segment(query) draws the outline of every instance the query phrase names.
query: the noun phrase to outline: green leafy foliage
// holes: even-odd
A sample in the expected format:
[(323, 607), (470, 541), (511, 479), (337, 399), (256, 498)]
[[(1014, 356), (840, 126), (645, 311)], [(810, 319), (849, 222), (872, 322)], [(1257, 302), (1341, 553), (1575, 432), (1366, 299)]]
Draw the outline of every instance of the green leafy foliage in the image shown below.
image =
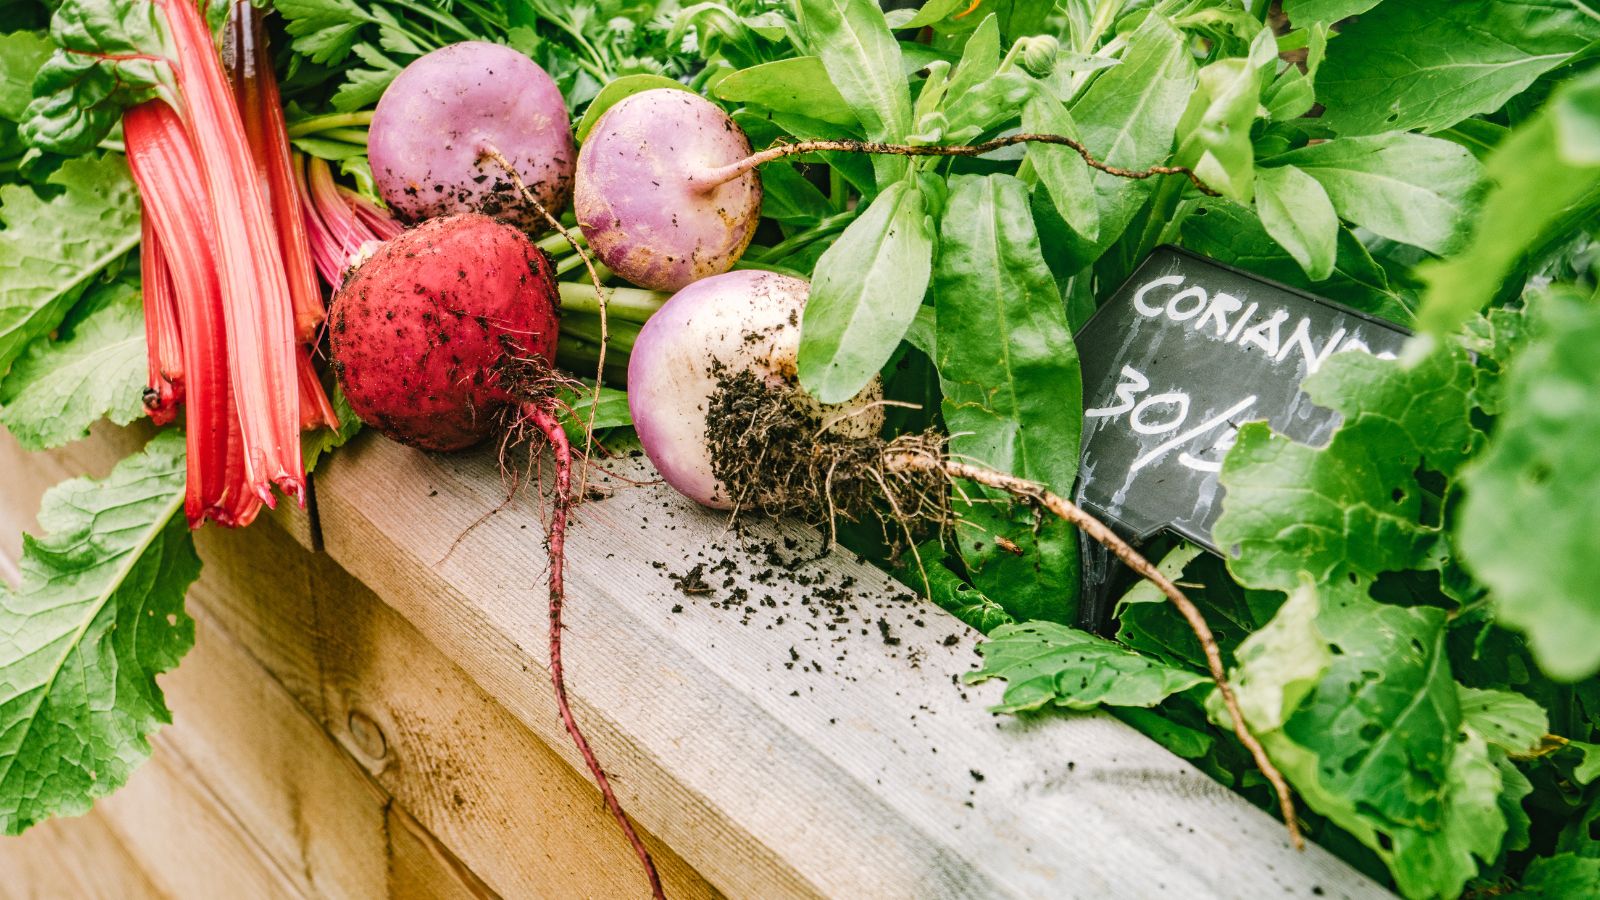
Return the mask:
[(966, 675), (969, 684), (1002, 677), (1008, 684), (1001, 703), (993, 708), (996, 712), (1034, 711), (1049, 706), (1083, 710), (1105, 705), (1148, 707), (1206, 681), (1203, 675), (1151, 660), (1105, 639), (1063, 625), (1047, 622), (1031, 622), (1018, 625), (1002, 625), (991, 632), (990, 640), (978, 646), (984, 658), (982, 667)]
[(1600, 395), (1600, 368), (1594, 365), (1593, 349), (1600, 340), (1600, 308), (1591, 300), (1560, 294), (1547, 296), (1548, 306), (1540, 311), (1540, 333), (1514, 360), (1506, 386), (1505, 411), (1485, 452), (1462, 477), (1468, 493), (1457, 527), (1463, 561), (1489, 588), (1499, 621), (1525, 632), (1541, 668), (1557, 678), (1578, 679), (1600, 671), (1600, 608), (1594, 601), (1594, 536), (1600, 533), (1600, 510), (1591, 499), (1600, 495), (1600, 473), (1592, 466), (1573, 462), (1589, 458), (1600, 443), (1600, 413), (1594, 398)]
[(147, 374), (145, 333), (138, 285), (119, 281), (94, 287), (71, 311), (54, 339), (47, 336), (36, 339), (17, 360), (9, 374), (0, 383), (0, 421), (27, 450), (47, 449), (86, 436), (90, 425), (107, 416), (116, 424), (127, 424), (145, 413), (141, 398)]
[(1600, 893), (1600, 858), (1584, 857), (1569, 853), (1536, 859), (1529, 866), (1524, 876), (1519, 897), (1556, 899), (1590, 896)]
[(57, 49), (37, 72), (23, 133), (30, 145), (64, 154), (84, 154), (106, 137), (128, 107), (160, 95), (176, 102), (174, 77), (166, 52), (168, 44), (167, 26), (155, 3), (93, 2), (87, 0), (65, 0), (52, 19), (51, 37)]
[(47, 492), (38, 517), (45, 535), (25, 537), (20, 589), (0, 593), (0, 833), (17, 834), (48, 816), (82, 814), (94, 798), (118, 788), (149, 753), (150, 733), (171, 719), (154, 676), (174, 668), (194, 640), (193, 622), (183, 610), (183, 594), (199, 574), (199, 561), (179, 511), (184, 497), (184, 442), (180, 433), (171, 430), (155, 437), (141, 453), (120, 463), (105, 480), (74, 479)]
[[(881, 10), (873, 0), (797, 0), (796, 7), (808, 47), (821, 59), (829, 79), (860, 122), (870, 140), (901, 141), (911, 132), (912, 112), (909, 90), (901, 72), (901, 50), (888, 28)], [(907, 168), (904, 158), (881, 156), (872, 159), (879, 185), (888, 185), (903, 176)]]
[(1273, 239), (1292, 256), (1311, 281), (1326, 280), (1333, 272), (1337, 255), (1339, 219), (1325, 189), (1315, 178), (1293, 165), (1258, 169), (1255, 174), (1255, 192), (1261, 225)]
[(26, 31), (20, 31), (8, 34), (0, 34), (0, 119), (16, 122), (21, 120), (32, 97), (32, 82), (39, 69), (53, 52), (54, 45), (46, 36)]
[(1321, 123), (1344, 135), (1372, 134), (1392, 130), (1439, 131), (1475, 114), (1492, 112), (1547, 72), (1567, 62), (1600, 38), (1600, 20), (1590, 8), (1571, 0), (1406, 0), (1384, 3), (1345, 28), (1331, 45), (1318, 79), (1318, 98), (1327, 108)]
[(934, 230), (926, 196), (914, 180), (893, 182), (841, 235), (817, 262), (811, 293), (804, 313), (798, 363), (801, 383), (825, 403), (838, 403), (856, 395), (881, 368), (911, 324), (931, 276)]
[(47, 186), (55, 190), (54, 196), (46, 196), (30, 186), (13, 184), (0, 187), (0, 306), (0, 372), (4, 372), (29, 344), (54, 330), (95, 275), (137, 245), (139, 237), (138, 200), (123, 157), (111, 153), (68, 160), (48, 179)]
[[(1077, 474), (1078, 447), (1082, 424), (1081, 374), (1056, 285), (1041, 256), (1023, 184), (1009, 175), (954, 179), (940, 226), (940, 250), (931, 293), (935, 299), (938, 369), (952, 454), (1066, 493)], [(1073, 529), (1060, 522), (1036, 523), (1030, 510), (1012, 508), (999, 493), (973, 484), (962, 489), (971, 502), (957, 502), (958, 513), (975, 527), (959, 546), (974, 583), (986, 592), (1005, 597), (1008, 611), (1020, 617), (1070, 621), (1075, 613), (1077, 555)], [(997, 545), (1000, 536), (1024, 550), (1020, 554)]]

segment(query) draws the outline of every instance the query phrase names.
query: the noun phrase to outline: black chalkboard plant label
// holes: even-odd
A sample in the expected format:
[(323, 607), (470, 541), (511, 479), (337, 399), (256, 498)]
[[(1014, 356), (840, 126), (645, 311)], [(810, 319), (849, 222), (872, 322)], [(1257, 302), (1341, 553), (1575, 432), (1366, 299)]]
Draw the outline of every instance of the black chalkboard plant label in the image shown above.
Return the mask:
[(1387, 358), (1398, 354), (1409, 333), (1398, 326), (1179, 248), (1159, 247), (1097, 312), (1076, 337), (1083, 371), (1085, 414), (1079, 502), (1136, 544), (1166, 530), (1217, 553), (1210, 532), (1221, 511), (1220, 465), (1241, 424), (1264, 419), (1278, 432), (1303, 443), (1323, 445), (1340, 422), (1337, 413), (1314, 404), (1301, 390), (1301, 382), (1335, 353), (1355, 348)]

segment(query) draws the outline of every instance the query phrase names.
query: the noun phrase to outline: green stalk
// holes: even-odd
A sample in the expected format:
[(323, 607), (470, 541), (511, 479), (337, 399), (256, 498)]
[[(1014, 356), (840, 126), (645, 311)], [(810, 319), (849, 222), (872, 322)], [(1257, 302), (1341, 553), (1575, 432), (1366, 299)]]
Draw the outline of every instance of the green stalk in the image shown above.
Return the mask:
[(374, 111), (367, 110), (358, 112), (321, 115), (300, 120), (286, 127), (289, 138), (301, 137), (327, 130), (370, 126)]
[[(600, 323), (597, 316), (578, 314), (568, 314), (563, 315), (560, 326), (560, 335), (562, 340), (575, 339), (598, 346), (601, 339)], [(613, 351), (629, 352), (633, 348), (641, 326), (637, 323), (618, 320), (614, 317), (608, 317), (607, 342), (608, 354)]]
[[(637, 288), (617, 287), (607, 287), (606, 294), (608, 319), (641, 324), (648, 320), (670, 298), (671, 294)], [(562, 313), (597, 317), (599, 313), (599, 303), (592, 283), (584, 282), (558, 282)]]

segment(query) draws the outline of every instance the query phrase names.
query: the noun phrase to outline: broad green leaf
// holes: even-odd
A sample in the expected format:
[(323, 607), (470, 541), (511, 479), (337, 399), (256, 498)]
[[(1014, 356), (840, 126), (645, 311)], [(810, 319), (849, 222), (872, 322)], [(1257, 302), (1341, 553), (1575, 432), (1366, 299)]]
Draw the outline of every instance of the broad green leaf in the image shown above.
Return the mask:
[[(1215, 637), (1225, 665), (1230, 664), (1238, 646), (1271, 619), (1285, 599), (1281, 592), (1246, 589), (1227, 576), (1221, 560), (1189, 544), (1168, 553), (1157, 568), (1184, 587), (1184, 592), (1205, 617)], [(1204, 651), (1186, 622), (1176, 614), (1169, 599), (1148, 581), (1140, 581), (1128, 590), (1119, 601), (1117, 639), (1132, 648), (1174, 664), (1202, 670), (1206, 666)]]
[(1316, 590), (1308, 583), (1291, 593), (1272, 619), (1240, 644), (1234, 654), (1240, 669), (1231, 681), (1242, 713), (1253, 731), (1278, 731), (1324, 678), (1334, 659), (1325, 637), (1317, 630), (1316, 621), (1320, 607)]
[(1582, 754), (1581, 761), (1574, 769), (1574, 779), (1580, 784), (1588, 784), (1600, 777), (1600, 744), (1570, 741), (1567, 746), (1577, 749)]
[[(942, 409), (953, 455), (1044, 485), (1060, 494), (1070, 493), (1076, 474), (1082, 420), (1081, 373), (1058, 288), (1042, 258), (1025, 184), (1010, 175), (956, 176), (940, 224), (939, 252), (931, 291), (936, 309), (937, 370), (943, 397)], [(963, 489), (975, 503), (956, 502), (956, 512), (972, 527), (964, 531), (958, 547), (975, 584), (1020, 618), (1072, 621), (1078, 565), (1074, 530), (1066, 523), (1050, 522), (1036, 527), (1032, 510), (1011, 505), (1004, 494), (971, 484)], [(1005, 536), (1023, 551), (1020, 556), (998, 547), (993, 536)]]
[(1322, 185), (1314, 178), (1293, 165), (1256, 169), (1256, 208), (1263, 226), (1269, 235), (1292, 256), (1312, 281), (1321, 281), (1331, 276), (1335, 264), (1340, 226), (1334, 207)]
[[(796, 7), (808, 46), (821, 58), (830, 80), (861, 123), (870, 140), (900, 142), (908, 136), (912, 127), (912, 109), (908, 83), (901, 73), (901, 50), (885, 23), (881, 8), (872, 0), (797, 0)], [(904, 157), (875, 156), (872, 161), (879, 185), (886, 185), (900, 178), (908, 168)]]
[(1477, 689), (1458, 685), (1459, 703), (1464, 722), (1493, 745), (1511, 754), (1526, 754), (1536, 749), (1549, 730), (1548, 715), (1536, 701), (1514, 691), (1487, 689)]
[(0, 119), (19, 122), (32, 98), (32, 83), (37, 72), (54, 50), (54, 45), (45, 35), (32, 32), (21, 31), (9, 34), (0, 34)]
[(926, 290), (931, 272), (934, 228), (923, 192), (914, 181), (897, 181), (883, 191), (818, 260), (809, 299), (804, 312), (798, 367), (802, 385), (824, 403), (838, 403), (853, 397), (877, 374), (909, 327)]
[(1488, 155), (1485, 172), (1493, 186), (1483, 201), (1464, 249), (1448, 260), (1418, 268), (1428, 288), (1417, 320), (1420, 327), (1440, 336), (1450, 333), (1489, 303), (1522, 259), (1556, 235), (1600, 215), (1600, 157), (1583, 136), (1600, 127), (1600, 71), (1592, 71), (1560, 88), (1536, 116), (1512, 132)]
[(1000, 62), (1000, 42), (998, 20), (992, 14), (986, 16), (966, 41), (961, 58), (952, 73), (946, 95), (958, 101), (994, 76), (998, 70)]
[(173, 428), (158, 435), (139, 454), (121, 462), (105, 480), (73, 479), (46, 493), (38, 518), (45, 535), (24, 537), (21, 587), (14, 592), (0, 588), (0, 833), (17, 834), (49, 816), (82, 814), (94, 799), (118, 788), (150, 753), (149, 736), (171, 718), (154, 676), (174, 668), (193, 642), (193, 622), (183, 610), (183, 594), (199, 573), (200, 564), (182, 516), (185, 477), (183, 435)]
[(1600, 606), (1595, 603), (1595, 535), (1600, 534), (1600, 471), (1585, 462), (1600, 444), (1600, 369), (1594, 365), (1594, 348), (1600, 340), (1600, 310), (1592, 302), (1571, 300), (1552, 293), (1550, 306), (1540, 312), (1541, 333), (1513, 359), (1505, 385), (1504, 409), (1485, 451), (1462, 476), (1467, 496), (1455, 529), (1463, 562), (1487, 586), (1500, 624), (1525, 632), (1540, 667), (1552, 677), (1572, 681), (1600, 671)]
[(1313, 282), (1299, 265), (1266, 231), (1255, 211), (1224, 199), (1206, 199), (1182, 222), (1182, 244), (1201, 253), (1283, 283), (1306, 289), (1366, 312), (1405, 324), (1411, 320), (1410, 301), (1391, 286), (1383, 269), (1372, 258), (1364, 246), (1346, 229), (1338, 231), (1337, 250), (1333, 270), (1327, 281)]
[(51, 38), (58, 48), (38, 70), (33, 85), (34, 100), (28, 105), (22, 131), (27, 142), (42, 149), (69, 155), (87, 153), (112, 130), (127, 107), (160, 95), (176, 102), (174, 75), (166, 58), (168, 50), (166, 25), (155, 3), (127, 4), (100, 3), (93, 0), (64, 0), (52, 19)]
[(1265, 162), (1268, 166), (1295, 166), (1320, 182), (1340, 216), (1379, 235), (1441, 254), (1449, 253), (1462, 242), (1471, 212), (1470, 195), (1483, 176), (1482, 167), (1467, 149), (1447, 140), (1397, 132), (1367, 137), (1341, 138), (1293, 150)]
[(1292, 24), (1298, 27), (1308, 26), (1317, 22), (1331, 24), (1337, 23), (1348, 17), (1361, 14), (1378, 5), (1382, 0), (1284, 0), (1283, 9)]
[[(1026, 153), (1056, 209), (1074, 232), (1086, 241), (1095, 241), (1099, 231), (1099, 211), (1095, 199), (1093, 178), (1087, 162), (1073, 148), (1039, 143), (1028, 145)], [(1058, 134), (1078, 139), (1079, 132), (1070, 114), (1054, 96), (1043, 90), (1035, 90), (1027, 100), (1022, 110), (1022, 127), (1024, 132)]]
[(941, 21), (968, 6), (968, 0), (928, 0), (915, 13), (910, 19), (898, 26), (900, 28), (921, 28)]
[(117, 424), (127, 424), (145, 413), (142, 400), (148, 369), (140, 292), (137, 285), (122, 281), (95, 287), (68, 315), (55, 339), (45, 336), (32, 342), (0, 383), (0, 421), (26, 450), (50, 449), (86, 436), (90, 426), (105, 416)]
[(1052, 622), (1030, 622), (999, 627), (978, 648), (983, 657), (982, 667), (966, 675), (969, 684), (999, 678), (1009, 681), (1001, 703), (991, 709), (996, 712), (1015, 713), (1053, 706), (1078, 710), (1091, 710), (1101, 705), (1151, 707), (1170, 696), (1208, 681), (1204, 675), (1149, 659), (1098, 636)]
[(765, 63), (736, 72), (718, 82), (714, 90), (718, 98), (732, 102), (757, 104), (770, 109), (792, 113), (846, 127), (858, 124), (856, 115), (831, 81), (821, 59), (814, 56), (802, 56)]
[(903, 561), (898, 577), (969, 626), (985, 634), (1002, 625), (1012, 624), (1015, 620), (1006, 610), (948, 568), (941, 560), (943, 549), (936, 541), (920, 546), (917, 554)]
[(1600, 15), (1573, 0), (1405, 0), (1385, 3), (1344, 28), (1331, 46), (1318, 80), (1318, 98), (1326, 107), (1320, 123), (1345, 136), (1396, 130), (1439, 131), (1475, 114), (1492, 112), (1533, 83), (1542, 74), (1563, 64), (1600, 38)]
[[(1129, 37), (1122, 63), (1099, 74), (1070, 110), (1086, 145), (1102, 162), (1123, 168), (1140, 169), (1165, 161), (1172, 151), (1177, 124), (1193, 91), (1196, 77), (1194, 63), (1182, 36), (1162, 17), (1151, 13)], [(1077, 251), (1083, 265), (1090, 263), (1121, 236), (1152, 190), (1154, 182), (1125, 179), (1097, 171), (1094, 176), (1095, 194), (1099, 212), (1099, 232), (1092, 245)]]
[(1337, 353), (1302, 385), (1313, 402), (1341, 413), (1344, 421), (1325, 447), (1315, 447), (1278, 436), (1263, 422), (1243, 425), (1218, 477), (1227, 492), (1213, 534), (1218, 545), (1229, 550), (1229, 569), (1244, 583), (1253, 587), (1294, 590), (1304, 575), (1321, 585), (1336, 580), (1369, 583), (1383, 572), (1435, 568), (1442, 533), (1438, 525), (1422, 520), (1426, 492), (1418, 476), (1422, 468), (1451, 476), (1483, 437), (1468, 420), (1472, 405), (1472, 363), (1463, 351), (1448, 349), (1435, 352), (1411, 367), (1353, 350)]
[(1571, 898), (1600, 896), (1600, 858), (1585, 857), (1570, 853), (1563, 853), (1552, 856), (1532, 859), (1524, 873), (1520, 891), (1513, 896), (1520, 898), (1547, 898), (1551, 900), (1567, 900)]
[(757, 171), (762, 187), (761, 216), (781, 222), (812, 226), (833, 212), (827, 197), (792, 165), (781, 161), (774, 161), (761, 166)]
[[(687, 86), (673, 79), (649, 73), (642, 73), (624, 76), (608, 83), (591, 101), (575, 130), (576, 140), (583, 142), (602, 115), (617, 103), (634, 94), (656, 89), (690, 90)], [(727, 97), (722, 91), (727, 82), (747, 73), (737, 73), (719, 83), (717, 88), (718, 96), (724, 99), (743, 99)]]
[(135, 188), (121, 154), (105, 154), (66, 161), (47, 181), (61, 192), (47, 200), (22, 184), (0, 187), (0, 372), (5, 372), (28, 344), (55, 329), (93, 276), (135, 247), (140, 237), (139, 207)]
[[(1253, 58), (1229, 58), (1216, 61), (1200, 70), (1197, 77), (1198, 86), (1177, 126), (1178, 148), (1175, 157), (1178, 163), (1191, 167), (1199, 178), (1226, 197), (1242, 202), (1250, 201), (1254, 186), (1254, 153), (1251, 138), (1251, 126), (1260, 107), (1262, 69)], [(1264, 29), (1259, 33), (1266, 38), (1270, 49), (1271, 32)], [(1275, 53), (1267, 57), (1275, 61)]]
[(1315, 76), (1325, 56), (1327, 41), (1327, 26), (1319, 23), (1311, 26), (1306, 30), (1306, 44), (1307, 54), (1304, 71), (1297, 65), (1288, 65), (1262, 92), (1262, 103), (1272, 121), (1278, 122), (1298, 118), (1311, 110), (1315, 103)]

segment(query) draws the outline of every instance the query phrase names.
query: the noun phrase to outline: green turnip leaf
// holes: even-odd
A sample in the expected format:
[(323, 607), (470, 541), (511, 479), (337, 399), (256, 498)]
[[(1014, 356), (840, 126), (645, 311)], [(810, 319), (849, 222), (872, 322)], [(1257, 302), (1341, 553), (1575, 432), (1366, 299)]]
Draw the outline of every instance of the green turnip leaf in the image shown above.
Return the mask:
[(86, 436), (90, 426), (105, 416), (117, 424), (127, 424), (144, 414), (142, 395), (147, 375), (146, 342), (138, 284), (121, 281), (95, 287), (69, 314), (56, 337), (36, 338), (0, 383), (0, 420), (26, 450), (49, 449)]
[(970, 684), (998, 677), (1009, 682), (1001, 703), (991, 709), (996, 712), (1014, 713), (1052, 706), (1078, 710), (1093, 709), (1101, 705), (1148, 707), (1207, 681), (1204, 675), (1149, 659), (1106, 639), (1050, 621), (998, 626), (978, 649), (984, 658), (982, 667), (966, 676)]
[(193, 643), (193, 622), (183, 610), (183, 594), (198, 575), (200, 564), (180, 511), (184, 497), (184, 439), (173, 429), (156, 436), (141, 453), (121, 462), (105, 480), (72, 479), (46, 493), (38, 516), (44, 536), (24, 538), (21, 587), (15, 591), (0, 589), (0, 833), (17, 834), (48, 816), (82, 814), (96, 798), (117, 789), (150, 753), (149, 736), (171, 717), (154, 677), (173, 668)]

